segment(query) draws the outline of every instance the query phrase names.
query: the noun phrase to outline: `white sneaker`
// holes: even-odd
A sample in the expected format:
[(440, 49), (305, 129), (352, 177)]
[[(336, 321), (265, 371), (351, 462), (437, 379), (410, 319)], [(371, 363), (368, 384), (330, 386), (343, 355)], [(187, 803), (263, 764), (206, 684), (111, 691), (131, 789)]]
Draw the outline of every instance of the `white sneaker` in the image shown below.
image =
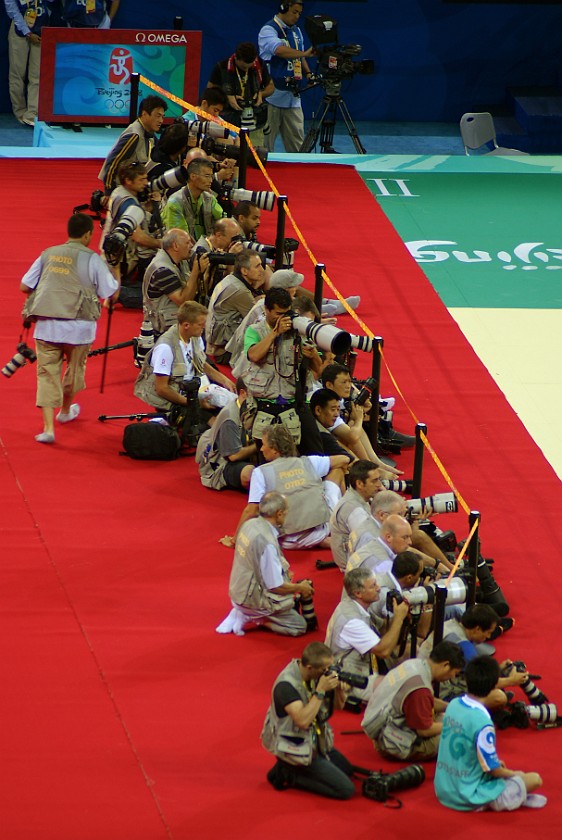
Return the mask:
[(61, 411), (56, 415), (56, 420), (61, 423), (67, 423), (72, 421), (76, 419), (80, 413), (80, 408), (79, 404), (72, 404), (67, 414)]
[[(347, 314), (347, 311), (341, 302), (337, 299), (323, 299), (323, 310), (325, 305), (331, 305), (335, 307), (335, 311), (330, 314), (339, 315)], [(352, 296), (345, 299), (350, 309), (356, 310), (360, 303), (360, 296)]]

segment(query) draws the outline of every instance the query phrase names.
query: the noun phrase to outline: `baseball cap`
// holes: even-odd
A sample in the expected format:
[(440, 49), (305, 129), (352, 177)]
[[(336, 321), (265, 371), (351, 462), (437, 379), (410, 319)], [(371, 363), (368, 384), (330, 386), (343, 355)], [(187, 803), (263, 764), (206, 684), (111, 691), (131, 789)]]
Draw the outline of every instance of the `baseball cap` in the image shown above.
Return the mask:
[(304, 280), (304, 275), (289, 269), (281, 269), (274, 272), (273, 273), (270, 280), (270, 287), (273, 287), (287, 289), (301, 285)]

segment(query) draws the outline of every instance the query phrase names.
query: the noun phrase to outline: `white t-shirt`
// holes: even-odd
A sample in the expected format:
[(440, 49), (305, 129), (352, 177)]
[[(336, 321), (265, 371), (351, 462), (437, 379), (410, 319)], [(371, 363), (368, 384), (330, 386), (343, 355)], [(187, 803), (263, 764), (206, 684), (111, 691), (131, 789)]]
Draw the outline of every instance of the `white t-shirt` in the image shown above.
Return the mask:
[[(380, 642), (380, 638), (377, 633), (373, 630), (359, 618), (352, 618), (344, 626), (337, 639), (334, 640), (338, 648), (353, 648), (363, 655), (374, 647)], [(360, 604), (356, 605), (368, 619), (369, 615)]]

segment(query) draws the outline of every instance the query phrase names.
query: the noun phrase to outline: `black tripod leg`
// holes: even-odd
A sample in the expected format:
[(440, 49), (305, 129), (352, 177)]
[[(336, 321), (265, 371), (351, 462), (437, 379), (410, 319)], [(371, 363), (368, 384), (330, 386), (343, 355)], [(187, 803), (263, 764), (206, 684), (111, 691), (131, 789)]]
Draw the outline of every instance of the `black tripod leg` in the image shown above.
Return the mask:
[(320, 116), (314, 118), (301, 147), (300, 152), (305, 153), (311, 153), (315, 147), (327, 112), (330, 105), (330, 100), (324, 97), (321, 103), (322, 110)]
[[(110, 334), (111, 322), (113, 311), (113, 302), (109, 300), (107, 320), (106, 339), (105, 345), (106, 349), (109, 347), (109, 340)], [(101, 379), (100, 386), (100, 393), (104, 392), (105, 381), (107, 362), (108, 354), (105, 352), (102, 367)]]
[(336, 101), (350, 137), (351, 138), (356, 150), (360, 154), (367, 154), (366, 150), (363, 146), (359, 137), (357, 130), (345, 103), (341, 97)]

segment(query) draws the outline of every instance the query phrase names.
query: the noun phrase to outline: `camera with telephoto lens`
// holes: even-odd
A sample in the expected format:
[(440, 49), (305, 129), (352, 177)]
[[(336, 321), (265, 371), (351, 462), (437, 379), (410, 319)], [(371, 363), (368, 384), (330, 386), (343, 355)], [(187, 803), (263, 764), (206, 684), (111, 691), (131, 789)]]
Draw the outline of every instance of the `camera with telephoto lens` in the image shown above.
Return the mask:
[[(254, 241), (246, 241), (244, 243), (244, 247), (264, 255), (268, 260), (274, 260), (276, 256), (276, 246), (274, 245), (265, 244)], [(299, 241), (293, 238), (285, 238), (283, 242), (283, 251), (284, 255), (289, 255), (298, 249), (299, 245)]]
[(393, 491), (399, 493), (411, 493), (413, 486), (413, 480), (385, 479), (380, 482), (385, 489)]
[(22, 367), (28, 362), (32, 364), (36, 361), (37, 357), (34, 351), (24, 342), (20, 341), (17, 346), (17, 351), (11, 360), (2, 368), (1, 372), (6, 378), (10, 378), (18, 369)]
[(388, 612), (392, 613), (394, 606), (393, 602), (395, 599), (398, 604), (405, 600), (410, 607), (424, 606), (435, 602), (437, 588), (446, 590), (446, 598), (445, 602), (446, 606), (460, 604), (466, 602), (466, 598), (468, 593), (468, 585), (462, 577), (453, 577), (447, 586), (439, 582), (415, 587), (401, 593), (394, 589), (388, 590), (386, 598), (386, 607)]
[(354, 688), (360, 689), (362, 690), (366, 688), (368, 684), (368, 678), (342, 669), (338, 664), (333, 664), (326, 670), (326, 674), (335, 673), (338, 677), (339, 681), (347, 684)]
[(159, 176), (150, 180), (150, 173), (148, 173), (149, 179), (149, 183), (148, 192), (159, 192), (168, 195), (176, 191), (187, 184), (188, 180), (187, 166), (181, 165), (180, 166), (167, 170)]
[(389, 797), (396, 792), (421, 785), (425, 779), (425, 773), (423, 767), (419, 765), (413, 764), (391, 773), (378, 772), (372, 773), (363, 781), (362, 788), (363, 796), (378, 802), (386, 802)]
[(432, 496), (408, 500), (407, 505), (409, 514), (420, 514), (424, 508), (431, 508), (434, 513), (440, 513), (457, 512), (458, 508), (457, 498), (453, 492), (442, 493)]
[(302, 337), (309, 340), (315, 344), (322, 350), (331, 352), (338, 355), (347, 353), (350, 348), (350, 343), (351, 339), (349, 333), (339, 329), (332, 325), (318, 323), (298, 314), (292, 310), (280, 317), (290, 317), (292, 320), (292, 327)]
[(248, 201), (255, 205), (261, 210), (271, 211), (275, 208), (276, 196), (274, 192), (264, 191), (253, 191), (245, 189), (233, 188), (232, 185), (224, 183), (221, 187), (221, 191), (218, 197), (219, 202), (221, 199), (232, 202)]
[[(201, 148), (208, 154), (216, 157), (227, 158), (238, 160), (240, 156), (240, 147), (225, 143), (212, 137), (205, 137), (200, 144)], [(268, 158), (268, 151), (263, 147), (254, 147), (256, 153), (261, 163), (265, 165)], [(257, 163), (253, 155), (248, 154), (248, 164), (255, 168), (259, 168)]]
[(373, 344), (373, 340), (366, 336), (358, 336), (351, 334), (351, 348), (354, 350), (360, 350), (364, 352), (372, 352)]
[(145, 214), (143, 209), (137, 204), (132, 204), (128, 206), (115, 225), (105, 237), (102, 246), (105, 257), (108, 264), (114, 266), (118, 265), (123, 258), (127, 241), (134, 231), (145, 220)]
[(185, 406), (181, 405), (174, 405), (168, 415), (168, 421), (170, 425), (175, 426), (183, 442), (187, 443), (189, 447), (196, 447), (201, 433), (201, 411), (198, 393), (201, 383), (200, 377), (195, 376), (188, 380), (184, 380), (179, 383), (178, 387), (180, 394), (186, 397), (187, 402)]

